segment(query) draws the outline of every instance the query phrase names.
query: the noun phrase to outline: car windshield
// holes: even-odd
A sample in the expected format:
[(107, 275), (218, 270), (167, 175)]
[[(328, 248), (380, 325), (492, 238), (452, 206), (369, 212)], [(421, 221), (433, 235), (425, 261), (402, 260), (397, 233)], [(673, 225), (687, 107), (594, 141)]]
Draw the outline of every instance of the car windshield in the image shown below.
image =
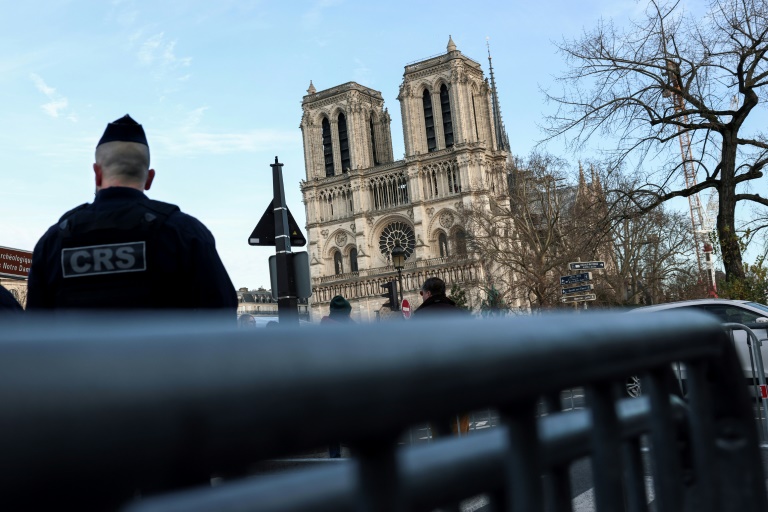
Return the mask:
[(752, 307), (759, 309), (767, 313), (768, 313), (768, 306), (765, 305), (760, 303), (754, 302), (746, 302), (745, 304)]

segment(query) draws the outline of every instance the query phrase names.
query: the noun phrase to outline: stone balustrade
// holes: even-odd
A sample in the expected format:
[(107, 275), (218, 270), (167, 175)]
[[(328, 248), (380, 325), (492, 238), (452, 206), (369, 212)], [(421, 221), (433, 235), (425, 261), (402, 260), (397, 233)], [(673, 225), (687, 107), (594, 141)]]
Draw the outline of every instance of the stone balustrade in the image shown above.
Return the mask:
[[(336, 295), (341, 295), (348, 299), (356, 299), (380, 296), (383, 292), (381, 285), (397, 277), (397, 270), (391, 266), (372, 269), (366, 269), (355, 272), (317, 278), (313, 278), (313, 290), (312, 303), (319, 303), (327, 302)], [(477, 283), (482, 275), (482, 268), (478, 262), (469, 260), (458, 260), (454, 257), (443, 257), (406, 263), (402, 273), (403, 293), (419, 290), (426, 278), (436, 276), (444, 280), (448, 288), (455, 283)]]

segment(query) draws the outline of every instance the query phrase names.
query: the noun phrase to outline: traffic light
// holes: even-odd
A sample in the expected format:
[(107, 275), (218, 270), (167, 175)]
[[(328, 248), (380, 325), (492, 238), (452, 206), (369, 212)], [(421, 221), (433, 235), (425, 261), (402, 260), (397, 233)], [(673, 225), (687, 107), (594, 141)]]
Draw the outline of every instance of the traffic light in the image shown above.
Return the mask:
[(399, 311), (398, 294), (397, 285), (396, 281), (391, 281), (381, 285), (381, 287), (385, 289), (386, 293), (382, 294), (381, 296), (388, 299), (390, 301), (382, 305), (389, 308), (393, 311)]

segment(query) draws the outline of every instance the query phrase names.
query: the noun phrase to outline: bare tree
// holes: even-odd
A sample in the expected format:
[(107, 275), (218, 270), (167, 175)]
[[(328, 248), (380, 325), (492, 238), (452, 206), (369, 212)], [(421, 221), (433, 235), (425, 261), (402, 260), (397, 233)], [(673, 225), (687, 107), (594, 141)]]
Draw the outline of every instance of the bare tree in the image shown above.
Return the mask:
[[(713, 0), (706, 15), (697, 20), (683, 9), (680, 1), (665, 3), (651, 0), (643, 18), (633, 23), (630, 29), (620, 31), (609, 22), (602, 22), (579, 38), (558, 45), (570, 67), (561, 78), (564, 92), (547, 96), (559, 104), (558, 112), (547, 120), (548, 137), (565, 135), (573, 145), (580, 146), (598, 136), (610, 138), (616, 145), (609, 151), (613, 166), (632, 161), (642, 184), (628, 195), (639, 212), (647, 212), (669, 199), (689, 196), (708, 189), (716, 189), (719, 199), (717, 232), (727, 280), (744, 279), (741, 250), (736, 223), (736, 206), (741, 200), (768, 207), (768, 199), (750, 190), (749, 184), (763, 177), (763, 169), (768, 161), (768, 139), (760, 128), (750, 128), (746, 122), (766, 96), (765, 86), (768, 82), (768, 6), (764, 0)], [(685, 180), (686, 172), (699, 178)]]
[(606, 284), (611, 290), (603, 290), (604, 298), (616, 304), (653, 304), (667, 301), (701, 297), (706, 291), (706, 286), (701, 282), (693, 255), (695, 250), (694, 241), (690, 234), (690, 221), (683, 213), (666, 210), (662, 205), (649, 214), (622, 219), (614, 224), (612, 229), (611, 272), (606, 275)]
[(485, 261), (486, 274), (493, 277), (487, 289), (495, 289), (507, 303), (516, 303), (533, 310), (547, 309), (560, 305), (561, 291), (559, 276), (567, 270), (567, 263), (581, 257), (592, 257), (603, 239), (598, 234), (602, 232), (590, 219), (596, 203), (587, 191), (587, 186), (569, 185), (564, 162), (550, 155), (533, 154), (526, 160), (516, 158), (511, 166), (503, 171), (509, 179), (509, 196), (500, 201), (491, 199), (490, 205), (476, 203), (461, 210), (461, 220), (466, 229), (468, 246)]

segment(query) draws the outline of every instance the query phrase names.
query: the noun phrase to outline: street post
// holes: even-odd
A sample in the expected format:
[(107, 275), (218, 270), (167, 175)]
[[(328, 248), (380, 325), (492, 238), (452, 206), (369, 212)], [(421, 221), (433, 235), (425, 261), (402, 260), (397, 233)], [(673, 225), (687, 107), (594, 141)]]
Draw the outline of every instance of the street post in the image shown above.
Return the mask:
[(283, 164), (278, 162), (278, 158), (276, 155), (274, 164), (270, 164), (272, 170), (273, 184), (276, 262), (278, 293), (278, 318), (280, 325), (299, 324), (298, 309), (298, 303), (289, 231), (288, 212), (285, 197), (282, 173)]

